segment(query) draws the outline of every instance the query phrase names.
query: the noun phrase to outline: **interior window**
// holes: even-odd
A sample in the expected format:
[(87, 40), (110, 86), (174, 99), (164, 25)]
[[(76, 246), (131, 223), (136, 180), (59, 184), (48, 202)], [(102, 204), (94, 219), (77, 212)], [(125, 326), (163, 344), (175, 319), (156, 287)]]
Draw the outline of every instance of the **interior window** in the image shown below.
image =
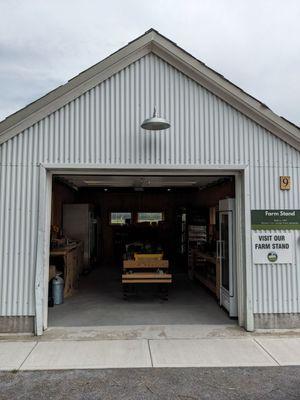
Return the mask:
[(131, 212), (111, 212), (110, 215), (110, 224), (115, 225), (121, 225), (130, 224), (132, 220), (132, 216)]
[(147, 222), (153, 223), (157, 223), (163, 221), (163, 212), (138, 212), (138, 217), (137, 219), (138, 223)]

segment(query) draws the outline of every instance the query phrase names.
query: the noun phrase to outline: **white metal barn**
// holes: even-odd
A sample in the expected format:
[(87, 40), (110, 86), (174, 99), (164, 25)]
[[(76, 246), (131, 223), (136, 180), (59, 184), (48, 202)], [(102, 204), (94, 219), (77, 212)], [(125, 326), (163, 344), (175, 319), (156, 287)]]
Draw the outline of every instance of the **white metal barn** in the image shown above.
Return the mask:
[[(152, 29), (115, 53), (0, 123), (0, 331), (33, 331), (39, 335), (48, 327), (48, 293), (51, 209), (54, 179), (61, 176), (69, 187), (95, 185), (108, 187), (119, 178), (116, 185), (128, 187), (137, 176), (163, 188), (174, 184), (174, 189), (197, 183), (199, 190), (208, 190), (217, 176), (217, 185), (225, 176), (234, 182), (234, 219), (230, 228), (236, 238), (232, 244), (233, 278), (238, 324), (251, 331), (257, 328), (300, 327), (300, 223), (299, 219), (300, 199), (300, 131), (298, 127), (273, 113), (270, 109), (212, 70), (156, 31)], [(170, 129), (163, 131), (146, 131), (141, 128), (142, 121), (151, 116), (155, 105), (160, 115), (170, 121)], [(276, 254), (276, 241), (283, 237), (285, 243)], [(267, 243), (269, 234), (272, 247), (257, 245), (260, 240)], [(268, 259), (263, 258), (265, 249), (273, 250), (267, 254)], [(261, 214), (252, 211), (262, 210)]]

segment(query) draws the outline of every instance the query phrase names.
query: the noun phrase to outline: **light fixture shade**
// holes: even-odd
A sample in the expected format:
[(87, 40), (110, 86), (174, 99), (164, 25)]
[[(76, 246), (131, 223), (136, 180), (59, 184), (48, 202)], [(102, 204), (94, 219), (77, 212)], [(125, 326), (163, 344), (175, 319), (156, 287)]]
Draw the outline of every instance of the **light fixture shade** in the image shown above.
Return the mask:
[(169, 122), (165, 119), (158, 116), (156, 109), (155, 107), (154, 109), (153, 115), (151, 118), (144, 120), (144, 121), (141, 126), (143, 129), (150, 130), (164, 130), (169, 128), (170, 126)]

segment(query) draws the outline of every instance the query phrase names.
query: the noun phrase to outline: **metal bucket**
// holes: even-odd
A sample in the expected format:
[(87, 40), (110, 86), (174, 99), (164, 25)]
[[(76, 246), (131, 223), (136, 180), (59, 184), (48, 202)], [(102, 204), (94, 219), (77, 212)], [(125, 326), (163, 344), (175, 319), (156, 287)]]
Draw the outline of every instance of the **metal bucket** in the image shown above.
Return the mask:
[(63, 303), (64, 299), (64, 280), (58, 275), (57, 275), (53, 278), (52, 283), (52, 293), (54, 304), (55, 305), (59, 305)]

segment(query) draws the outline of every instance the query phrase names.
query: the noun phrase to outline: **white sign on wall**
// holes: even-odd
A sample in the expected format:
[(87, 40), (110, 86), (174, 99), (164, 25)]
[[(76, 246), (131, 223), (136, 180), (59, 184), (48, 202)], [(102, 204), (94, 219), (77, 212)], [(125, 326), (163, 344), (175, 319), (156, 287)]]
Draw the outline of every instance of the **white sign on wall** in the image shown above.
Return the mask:
[(293, 233), (264, 233), (252, 232), (252, 238), (253, 260), (254, 264), (265, 264), (294, 263), (294, 237)]

